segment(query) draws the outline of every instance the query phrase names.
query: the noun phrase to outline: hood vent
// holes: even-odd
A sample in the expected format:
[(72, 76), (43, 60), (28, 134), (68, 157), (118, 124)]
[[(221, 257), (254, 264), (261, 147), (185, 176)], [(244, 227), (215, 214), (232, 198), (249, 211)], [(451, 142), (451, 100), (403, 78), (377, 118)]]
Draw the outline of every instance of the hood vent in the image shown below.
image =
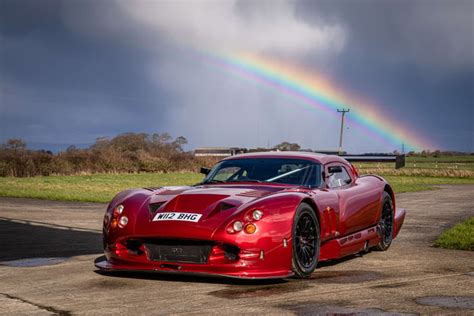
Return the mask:
[(239, 194), (238, 195), (238, 196), (249, 197), (253, 197), (257, 198), (262, 197), (269, 194), (270, 192), (258, 190), (248, 190), (250, 191), (245, 191)]
[(149, 204), (149, 210), (151, 215), (153, 216), (161, 206), (165, 204), (168, 201), (163, 201), (161, 202), (153, 203)]
[(181, 193), (185, 191), (185, 189), (166, 189), (163, 191), (161, 191), (156, 194), (160, 195), (176, 195)]
[(221, 202), (223, 203), (220, 203), (219, 208), (220, 206), (220, 211), (225, 211), (227, 210), (235, 207), (236, 206), (225, 202)]
[(155, 191), (161, 189), (161, 187), (147, 187), (143, 188), (143, 189), (154, 192)]

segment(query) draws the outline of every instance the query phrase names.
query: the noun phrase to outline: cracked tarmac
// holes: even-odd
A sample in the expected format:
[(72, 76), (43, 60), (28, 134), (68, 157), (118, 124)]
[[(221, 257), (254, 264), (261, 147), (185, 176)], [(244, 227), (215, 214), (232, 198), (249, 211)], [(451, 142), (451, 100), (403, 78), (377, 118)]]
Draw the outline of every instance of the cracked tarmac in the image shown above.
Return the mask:
[(433, 241), (445, 229), (474, 215), (474, 186), (460, 186), (442, 186), (439, 190), (400, 194), (397, 199), (399, 207), (407, 208), (407, 217), (399, 236), (387, 252), (371, 252), (320, 265), (310, 279), (253, 282), (213, 278), (133, 273), (105, 275), (97, 273), (92, 262), (101, 255), (101, 225), (105, 204), (58, 202), (0, 197), (0, 314), (68, 315), (73, 314), (242, 314), (246, 313), (316, 315), (353, 315), (474, 314), (474, 252), (432, 248)]

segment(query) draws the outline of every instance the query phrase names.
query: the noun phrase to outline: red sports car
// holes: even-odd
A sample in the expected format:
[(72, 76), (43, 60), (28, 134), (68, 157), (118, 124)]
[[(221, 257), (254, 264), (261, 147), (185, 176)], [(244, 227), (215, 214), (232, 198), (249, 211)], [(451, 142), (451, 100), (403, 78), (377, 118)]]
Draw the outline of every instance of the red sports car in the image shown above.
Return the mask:
[(321, 261), (339, 258), (371, 249), (387, 250), (403, 224), (405, 211), (396, 207), (394, 192), (389, 184), (383, 178), (374, 175), (358, 176), (356, 169), (348, 162), (339, 156), (297, 152), (267, 152), (232, 156), (217, 163), (211, 170), (202, 168), (206, 176), (202, 182), (193, 186), (146, 188), (123, 191), (116, 196), (109, 205), (104, 218), (103, 233), (106, 259), (95, 264), (98, 268), (111, 271), (125, 270), (207, 274), (241, 278), (263, 278), (308, 277)]

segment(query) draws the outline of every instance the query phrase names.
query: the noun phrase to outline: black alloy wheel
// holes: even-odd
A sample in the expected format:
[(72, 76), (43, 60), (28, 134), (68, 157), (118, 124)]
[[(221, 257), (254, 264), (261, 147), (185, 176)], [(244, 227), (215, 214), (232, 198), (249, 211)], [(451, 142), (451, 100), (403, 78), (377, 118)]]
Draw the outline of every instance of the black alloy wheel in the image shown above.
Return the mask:
[(390, 195), (385, 191), (383, 195), (382, 204), (381, 217), (377, 226), (377, 231), (381, 239), (379, 243), (376, 247), (377, 250), (383, 251), (387, 250), (390, 246), (392, 242), (394, 229), (394, 211), (392, 199)]
[(317, 266), (318, 262), (320, 247), (320, 229), (318, 220), (312, 207), (305, 203), (303, 203), (298, 206), (294, 219), (293, 228), (293, 244), (293, 258), (292, 263), (295, 276), (301, 278), (306, 278), (310, 276)]

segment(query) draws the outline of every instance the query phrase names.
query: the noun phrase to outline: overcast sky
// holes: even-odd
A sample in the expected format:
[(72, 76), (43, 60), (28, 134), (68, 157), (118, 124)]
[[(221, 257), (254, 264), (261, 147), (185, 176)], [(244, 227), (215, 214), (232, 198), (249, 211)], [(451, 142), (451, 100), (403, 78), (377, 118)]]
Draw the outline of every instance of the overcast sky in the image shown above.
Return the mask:
[[(399, 0), (387, 1), (358, 0), (302, 1), (112, 1), (0, 0), (0, 141), (21, 137), (33, 148), (59, 149), (71, 144), (85, 145), (102, 136), (112, 137), (123, 132), (168, 132), (173, 136), (185, 136), (189, 142), (187, 149), (204, 146), (240, 146), (249, 147), (274, 145), (283, 141), (298, 142), (303, 148), (322, 149), (338, 148), (339, 117), (316, 109), (308, 111), (280, 93), (220, 71), (201, 58), (202, 52), (225, 54), (248, 53), (296, 64), (311, 73), (322, 74), (343, 90), (372, 101), (384, 115), (408, 128), (441, 150), (474, 151), (474, 1)], [(350, 120), (345, 131), (344, 148), (352, 153), (400, 150), (401, 145), (374, 139)]]

